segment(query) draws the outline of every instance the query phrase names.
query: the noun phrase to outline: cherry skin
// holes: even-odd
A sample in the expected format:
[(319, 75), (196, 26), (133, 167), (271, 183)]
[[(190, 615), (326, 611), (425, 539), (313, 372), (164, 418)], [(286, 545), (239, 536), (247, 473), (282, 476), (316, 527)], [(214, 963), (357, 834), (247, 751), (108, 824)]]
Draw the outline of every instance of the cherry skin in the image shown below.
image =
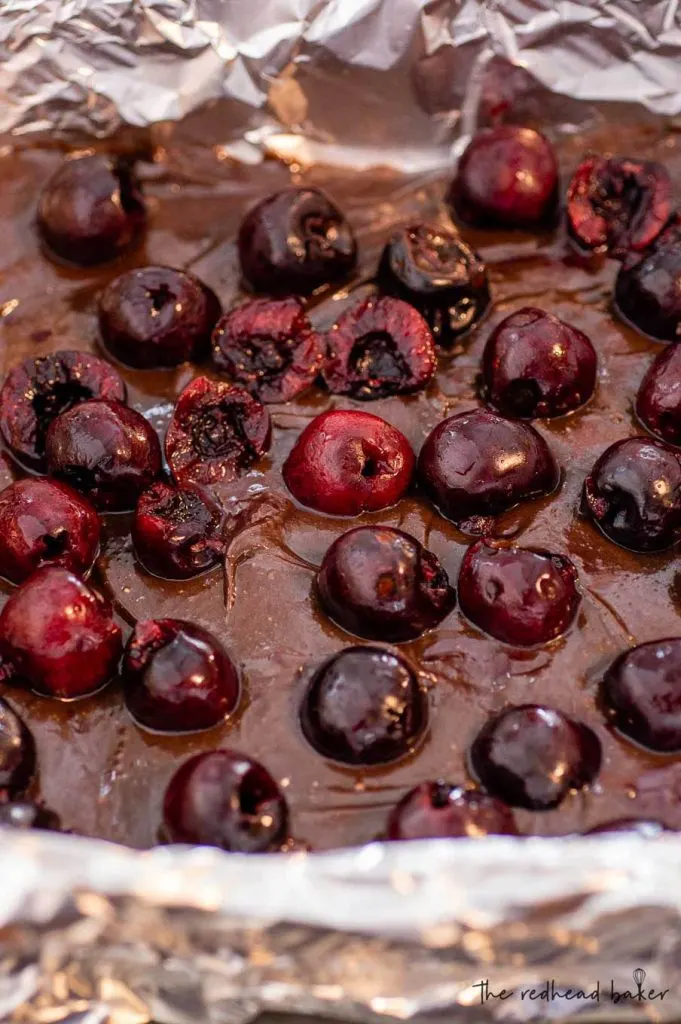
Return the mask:
[(602, 694), (606, 716), (617, 729), (640, 746), (663, 753), (674, 753), (681, 750), (681, 639), (671, 638), (641, 644), (621, 654), (611, 665), (604, 676)]
[(489, 720), (474, 740), (470, 753), (471, 766), (475, 776), (488, 792), (510, 805), (540, 811), (558, 806), (572, 790), (581, 789), (592, 781), (600, 770), (601, 754), (600, 740), (590, 728), (551, 708), (529, 704), (509, 708)]
[(324, 756), (344, 764), (359, 765), (372, 765), (392, 762), (406, 755), (420, 739), (428, 724), (428, 701), (414, 670), (404, 658), (382, 647), (347, 647), (324, 663), (315, 674), (305, 696), (301, 710), (301, 721), (304, 734), (312, 746)]
[(415, 638), (441, 621), (455, 605), (455, 594), (446, 573), (433, 553), (427, 550), (413, 537), (399, 530), (388, 527), (363, 526), (349, 531), (337, 539), (326, 553), (317, 577), (317, 591), (323, 608), (332, 619), (349, 632), (368, 639), (399, 642)]
[(614, 305), (621, 318), (642, 334), (659, 342), (678, 342), (681, 338), (681, 241), (677, 240), (666, 244), (655, 245), (638, 260), (632, 260), (622, 266), (616, 279), (614, 298)]
[(333, 410), (315, 417), (301, 434), (283, 466), (284, 482), (294, 497), (303, 505), (333, 516), (356, 516), (363, 512), (377, 511), (395, 504), (406, 492), (412, 477), (415, 459), (409, 443), (402, 433), (377, 416), (357, 411)]
[(276, 782), (262, 765), (240, 754), (221, 749), (198, 754), (188, 760), (178, 769), (167, 787), (163, 808), (164, 830), (169, 842), (214, 846), (228, 851), (242, 853), (261, 853), (278, 848), (286, 838), (288, 823), (288, 810), (286, 802)]
[(21, 583), (36, 569), (46, 565), (59, 565), (79, 575), (86, 575), (92, 566), (99, 548), (100, 522), (97, 512), (88, 501), (65, 484), (43, 478), (31, 477), (16, 481), (0, 492), (0, 575), (14, 583)]
[(663, 550), (675, 544), (681, 534), (681, 456), (662, 442), (643, 437), (635, 437), (616, 442), (599, 457), (584, 485), (582, 503), (582, 514), (592, 519), (609, 539), (627, 549), (642, 552)]
[(577, 572), (572, 562), (565, 556), (513, 546), (489, 540), (480, 540), (469, 548), (463, 560), (459, 577), (459, 597), (461, 609), (468, 619), (481, 629), (504, 643), (524, 647), (546, 644), (563, 634), (576, 618), (582, 597), (577, 587)]
[(409, 791), (392, 810), (388, 819), (386, 834), (387, 840), (411, 840), (433, 838), (479, 838), (489, 835), (517, 835), (517, 829), (512, 812), (503, 802), (478, 791), (465, 789), (442, 781), (425, 782)]
[(49, 566), (38, 570), (12, 594), (0, 614), (0, 655), (9, 665), (13, 673), (38, 693), (66, 700), (82, 697), (101, 689), (115, 673), (122, 649), (121, 630), (113, 620), (110, 605), (67, 569)]
[(141, 414), (119, 402), (93, 400), (78, 405), (60, 415), (51, 423), (46, 440), (46, 456), (49, 475), (65, 482), (86, 495), (98, 509), (106, 511), (126, 511), (134, 508), (139, 495), (159, 474), (161, 467), (161, 452), (159, 440), (152, 426)]
[(131, 533), (136, 556), (148, 572), (165, 579), (189, 579), (208, 571), (221, 563), (224, 553), (224, 544), (221, 537), (222, 513), (214, 501), (204, 492), (196, 488), (183, 489), (159, 480), (140, 495), (131, 528)]
[(472, 517), (494, 515), (513, 507), (520, 502), (551, 493), (558, 485), (560, 473), (552, 453), (543, 437), (528, 424), (505, 419), (488, 410), (475, 409), (451, 417), (438, 424), (426, 440), (419, 454), (417, 476), (425, 492), (444, 516), (456, 523), (464, 523)]
[(477, 131), (461, 157), (447, 200), (457, 218), (465, 223), (483, 227), (504, 227), (528, 229), (549, 223), (555, 215), (558, 196), (558, 169), (553, 149), (545, 137), (532, 129), (511, 125), (501, 125)]
[(18, 799), (0, 803), (0, 827), (54, 831), (60, 831), (60, 822), (58, 816), (50, 810), (32, 801), (24, 799)]
[(506, 317), (496, 328), (485, 346), (482, 363), (483, 391), (486, 401), (505, 416), (525, 418), (562, 416), (575, 410), (591, 398), (596, 384), (597, 358), (592, 343), (585, 334), (551, 314), (533, 307), (526, 307)]
[(123, 675), (126, 705), (137, 723), (154, 732), (188, 733), (209, 729), (224, 722), (238, 704), (240, 687), (237, 671), (221, 644), (206, 630), (189, 622), (173, 619), (138, 621), (127, 644), (123, 664)]
[(650, 432), (668, 444), (681, 446), (681, 346), (670, 345), (657, 355), (649, 367), (642, 381), (636, 400), (635, 410), (639, 420)]
[(23, 721), (7, 702), (0, 698), (0, 803), (24, 792), (34, 776), (36, 765), (35, 746), (32, 735)]

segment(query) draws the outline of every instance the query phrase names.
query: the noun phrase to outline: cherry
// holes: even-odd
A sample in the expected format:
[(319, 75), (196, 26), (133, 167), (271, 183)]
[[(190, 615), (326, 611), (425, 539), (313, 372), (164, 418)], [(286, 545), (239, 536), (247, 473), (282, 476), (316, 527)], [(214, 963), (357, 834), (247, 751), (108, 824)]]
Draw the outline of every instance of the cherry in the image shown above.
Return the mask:
[(558, 168), (553, 150), (546, 137), (531, 129), (510, 124), (479, 130), (473, 137), (460, 159), (447, 199), (456, 216), (465, 223), (486, 227), (530, 228), (550, 222), (555, 213), (558, 196)]
[(358, 636), (390, 642), (399, 642), (415, 638), (441, 621), (455, 605), (455, 593), (444, 570), (435, 555), (407, 533), (388, 527), (363, 526), (346, 532), (333, 543), (326, 553), (317, 577), (317, 589), (323, 608), (341, 627)]
[(93, 565), (99, 547), (100, 527), (99, 516), (91, 504), (80, 495), (64, 484), (42, 478), (31, 477), (16, 481), (0, 492), (0, 574), (14, 583), (20, 583), (39, 567), (52, 564), (62, 566), (80, 575), (85, 575)]
[(140, 495), (131, 529), (136, 556), (147, 571), (164, 579), (188, 579), (204, 573), (220, 563), (224, 554), (224, 545), (221, 535), (222, 516), (219, 508), (206, 493), (196, 488), (184, 489), (159, 481)]
[(383, 291), (409, 303), (419, 311), (429, 326), (436, 344), (446, 348), (451, 347), (456, 340), (479, 321), (489, 306), (490, 298), (487, 270), (482, 258), (454, 232), (436, 224), (419, 223), (396, 230), (384, 248), (379, 267), (378, 280)]
[(158, 438), (152, 426), (141, 414), (119, 402), (93, 400), (80, 404), (61, 414), (51, 423), (46, 440), (46, 456), (48, 473), (84, 493), (98, 509), (108, 511), (127, 511), (135, 506), (138, 496), (159, 474), (161, 467), (161, 451)]
[(671, 345), (660, 352), (650, 365), (638, 391), (635, 408), (637, 416), (644, 426), (661, 439), (671, 445), (681, 446), (681, 346)]
[(459, 595), (461, 610), (472, 623), (502, 642), (523, 647), (548, 643), (564, 633), (575, 619), (582, 599), (577, 585), (577, 572), (572, 562), (565, 556), (513, 546), (503, 542), (480, 540), (469, 548), (463, 560), (459, 577)]
[(283, 466), (283, 476), (288, 489), (301, 504), (327, 514), (338, 516), (355, 516), (367, 511), (377, 511), (395, 504), (407, 490), (413, 473), (415, 458), (409, 443), (402, 433), (377, 416), (357, 411), (333, 410), (315, 417), (301, 434)]
[(268, 411), (259, 401), (240, 388), (226, 382), (212, 381), (205, 377), (197, 377), (187, 385), (178, 398), (168, 429), (165, 442), (165, 454), (175, 481), (181, 486), (231, 481), (244, 472), (269, 449), (271, 441), (271, 423)]
[(0, 802), (21, 793), (27, 788), (33, 777), (36, 765), (35, 747), (32, 735), (22, 720), (6, 701), (0, 698)]
[(54, 831), (60, 831), (60, 822), (58, 816), (50, 810), (34, 802), (27, 800), (12, 800), (0, 804), (0, 827), (7, 827), (23, 829), (34, 829)]
[(387, 840), (410, 840), (432, 838), (478, 838), (492, 834), (517, 835), (517, 829), (512, 812), (504, 803), (483, 793), (473, 790), (467, 790), (443, 781), (434, 781), (421, 784), (409, 791), (393, 809), (388, 819), (386, 834)]
[(671, 638), (641, 644), (621, 654), (611, 665), (604, 676), (602, 692), (607, 717), (618, 730), (643, 747), (665, 753), (673, 753), (681, 750), (681, 639)]
[(47, 183), (40, 196), (37, 213), (38, 227), (44, 241), (54, 255), (71, 263), (85, 266), (110, 261), (129, 247), (145, 225), (146, 210), (140, 184), (130, 163), (122, 159), (99, 153), (65, 161)]
[(658, 821), (649, 819), (621, 818), (590, 829), (584, 834), (588, 835), (625, 832), (634, 833), (646, 838), (652, 838), (664, 832), (668, 831), (665, 825)]
[(138, 621), (127, 644), (123, 664), (123, 675), (126, 705), (137, 723), (154, 732), (186, 733), (205, 730), (220, 724), (235, 710), (239, 699), (239, 678), (235, 668), (223, 647), (208, 631), (191, 623), (174, 619)]
[(509, 420), (483, 409), (476, 409), (450, 417), (437, 425), (425, 441), (418, 460), (418, 478), (425, 491), (443, 515), (456, 523), (463, 523), (475, 516), (495, 515), (524, 501), (551, 493), (559, 484), (560, 472), (551, 451), (543, 437), (528, 424)]
[(244, 388), (263, 402), (282, 402), (291, 400), (311, 386), (322, 370), (326, 349), (323, 337), (312, 329), (303, 304), (299, 298), (290, 297), (282, 300), (257, 299), (243, 305), (226, 314), (218, 323), (213, 336), (213, 360), (217, 370), (227, 375), (229, 379)]
[(612, 445), (599, 457), (584, 484), (582, 503), (582, 514), (591, 518), (608, 538), (624, 548), (641, 552), (662, 550), (673, 545), (681, 534), (681, 456), (661, 442), (644, 437), (635, 437), (622, 440)]
[(620, 268), (615, 284), (614, 305), (619, 315), (641, 333), (657, 341), (674, 342), (681, 340), (681, 242), (677, 241), (662, 245), (656, 245), (639, 260), (631, 260)]
[(163, 808), (164, 830), (170, 842), (215, 846), (227, 851), (243, 853), (259, 853), (278, 848), (287, 836), (288, 810), (285, 799), (273, 778), (262, 765), (240, 754), (221, 749), (197, 754), (184, 763), (173, 776), (166, 791)]
[(75, 351), (59, 351), (45, 356), (26, 359), (10, 371), (0, 392), (0, 432), (5, 445), (13, 456), (23, 465), (38, 472), (45, 472), (45, 439), (49, 425), (59, 414), (84, 401), (95, 398), (125, 401), (126, 389), (121, 377), (110, 364), (92, 355)]
[(484, 399), (503, 414), (512, 417), (526, 418), (562, 416), (575, 410), (592, 396), (596, 384), (597, 358), (592, 343), (584, 333), (550, 313), (537, 308), (525, 307), (508, 316), (495, 328), (485, 347), (482, 364)]
[(510, 805), (540, 811), (557, 807), (570, 792), (588, 785), (599, 772), (601, 761), (600, 741), (591, 729), (554, 709), (532, 704), (510, 707), (489, 720), (474, 740), (470, 753), (471, 767), (484, 788)]
[(426, 729), (428, 721), (428, 700), (415, 671), (403, 657), (380, 647), (363, 646), (346, 648), (325, 662), (316, 672), (305, 696), (301, 710), (301, 721), (304, 734), (312, 746), (324, 756), (346, 764), (359, 765), (373, 765), (391, 762), (404, 756), (411, 751)]
[(344, 216), (325, 194), (315, 188), (291, 187), (261, 200), (246, 216), (239, 229), (238, 248), (243, 276), (254, 290), (274, 294), (309, 294), (320, 286), (345, 279), (356, 265), (357, 248), (353, 233)]
[(344, 394), (359, 400), (370, 400), (397, 394), (409, 394), (424, 388), (434, 376), (437, 362), (435, 348), (430, 330), (424, 319), (415, 308), (399, 299), (385, 297), (367, 299), (344, 313), (334, 325), (329, 335), (329, 354), (324, 369), (324, 379), (330, 391), (335, 394)]
[(38, 570), (12, 594), (0, 614), (0, 656), (7, 661), (12, 671), (38, 693), (67, 700), (85, 696), (98, 690), (115, 674), (122, 647), (120, 627), (113, 620), (110, 605), (77, 577), (64, 568), (48, 566)]
[(661, 164), (624, 157), (607, 158), (596, 156), (584, 161), (577, 169), (570, 182), (567, 192), (567, 215), (568, 229), (572, 237), (582, 249), (620, 256), (631, 250), (638, 251), (645, 249), (658, 235), (668, 220), (671, 210), (671, 183), (667, 171)]
[(124, 272), (107, 285), (99, 299), (99, 324), (103, 344), (110, 353), (126, 365), (139, 368), (174, 367), (186, 361), (200, 359), (208, 353), (211, 333), (221, 313), (221, 306), (215, 294), (197, 278), (188, 272), (164, 266), (147, 266)]

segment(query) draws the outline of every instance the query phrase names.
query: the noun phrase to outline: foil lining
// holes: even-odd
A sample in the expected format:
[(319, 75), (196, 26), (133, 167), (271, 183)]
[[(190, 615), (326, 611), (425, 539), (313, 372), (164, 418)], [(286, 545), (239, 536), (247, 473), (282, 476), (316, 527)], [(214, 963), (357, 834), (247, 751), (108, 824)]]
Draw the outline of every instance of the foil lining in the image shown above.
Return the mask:
[[(329, 1015), (348, 1022), (394, 1019), (521, 1021), (560, 1018), (677, 1020), (681, 1018), (681, 894), (678, 838), (628, 836), (394, 844), (321, 855), (294, 854), (246, 858), (208, 850), (159, 849), (144, 854), (76, 837), (4, 832), (0, 839), (0, 1020), (52, 1024), (196, 1024), (246, 1024), (265, 1011)], [(0, 7), (0, 135), (5, 143), (102, 138), (128, 126), (199, 145), (218, 142), (231, 157), (254, 162), (269, 154), (301, 162), (341, 162), (360, 167), (382, 162), (411, 172), (441, 167), (477, 120), (495, 112), (490, 77), (501, 58), (512, 63), (495, 82), (511, 81), (518, 107), (560, 132), (604, 115), (680, 116), (681, 4), (673, 0), (261, 0), (5, 0)]]

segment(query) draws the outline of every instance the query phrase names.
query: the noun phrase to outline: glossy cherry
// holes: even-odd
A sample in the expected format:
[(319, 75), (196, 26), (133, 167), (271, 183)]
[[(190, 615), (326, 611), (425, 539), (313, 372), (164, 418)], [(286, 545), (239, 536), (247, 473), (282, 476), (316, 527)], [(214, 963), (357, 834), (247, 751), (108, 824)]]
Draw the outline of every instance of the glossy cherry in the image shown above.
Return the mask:
[(324, 756), (346, 764), (371, 765), (391, 762), (405, 756), (417, 743), (428, 725), (428, 699), (415, 671), (404, 658), (384, 648), (364, 646), (346, 648), (325, 662), (316, 672), (305, 696), (301, 710), (301, 721), (304, 734), (312, 746)]
[(641, 333), (657, 341), (674, 342), (681, 340), (681, 242), (677, 241), (669, 244), (656, 245), (639, 260), (631, 260), (620, 268), (615, 284), (614, 307), (621, 317)]
[(433, 338), (427, 323), (415, 308), (402, 300), (390, 297), (370, 298), (346, 311), (334, 325), (328, 336), (329, 352), (324, 368), (324, 379), (331, 393), (347, 395), (355, 399), (368, 400), (399, 394), (409, 394), (425, 388), (435, 373), (437, 360)]
[(436, 344), (446, 348), (450, 347), (482, 318), (490, 303), (490, 293), (486, 266), (481, 257), (454, 231), (433, 223), (418, 223), (396, 230), (384, 248), (378, 271), (378, 278), (382, 291), (408, 302), (420, 312), (429, 326)]
[(269, 449), (271, 441), (271, 423), (268, 411), (260, 402), (243, 389), (231, 384), (198, 377), (189, 383), (179, 396), (166, 434), (165, 454), (174, 478), (179, 485), (208, 484), (231, 481), (243, 473)]
[(288, 489), (301, 504), (330, 515), (341, 516), (355, 516), (367, 511), (377, 511), (395, 504), (404, 494), (410, 484), (415, 462), (413, 451), (403, 434), (379, 417), (359, 411), (332, 410), (315, 417), (301, 434), (283, 466), (283, 476)]
[(560, 476), (559, 469), (548, 445), (541, 435), (528, 424), (503, 418), (488, 410), (475, 409), (451, 417), (438, 424), (426, 440), (419, 455), (417, 475), (422, 487), (443, 515), (456, 523), (464, 523), (473, 517), (495, 515), (524, 501), (550, 493), (557, 487)]
[(221, 535), (222, 514), (215, 502), (203, 491), (196, 488), (183, 489), (159, 480), (140, 495), (131, 529), (136, 556), (146, 570), (159, 577), (169, 579), (188, 579), (204, 573), (220, 563), (224, 554), (224, 545)]
[(323, 285), (343, 280), (355, 268), (357, 248), (352, 230), (342, 213), (324, 193), (314, 188), (290, 187), (261, 201), (247, 214), (240, 227), (238, 238), (238, 250), (243, 276), (254, 290), (274, 294), (308, 294)]
[(457, 218), (464, 222), (482, 227), (505, 227), (527, 229), (547, 224), (554, 218), (558, 197), (558, 169), (553, 149), (545, 137), (532, 129), (513, 125), (500, 125), (477, 131), (460, 159), (447, 199)]
[(469, 790), (439, 780), (418, 785), (404, 796), (391, 812), (387, 822), (386, 835), (387, 840), (411, 840), (433, 838), (479, 838), (489, 835), (518, 835), (512, 811), (502, 801), (476, 790)]
[(110, 261), (131, 246), (144, 226), (146, 218), (146, 209), (139, 181), (130, 162), (103, 154), (93, 154), (74, 159), (65, 160), (43, 189), (38, 203), (37, 220), (39, 231), (49, 250), (58, 257), (71, 263), (85, 266)]
[(124, 272), (107, 285), (99, 299), (99, 326), (103, 344), (112, 355), (126, 365), (138, 368), (174, 367), (186, 361), (200, 359), (209, 352), (211, 333), (221, 313), (220, 303), (214, 293), (191, 273), (165, 266), (148, 266)]
[(397, 642), (413, 639), (442, 620), (455, 605), (455, 592), (436, 556), (408, 534), (390, 527), (363, 526), (349, 531), (338, 538), (326, 552), (317, 577), (317, 590), (322, 606), (329, 616), (343, 628), (356, 635), (370, 639)]
[(287, 804), (276, 782), (263, 766), (241, 754), (222, 749), (198, 754), (188, 760), (176, 771), (166, 790), (163, 808), (163, 821), (166, 837), (172, 843), (207, 845), (238, 853), (261, 853), (278, 848), (286, 838), (288, 823)]
[(121, 630), (113, 620), (110, 606), (102, 597), (66, 569), (50, 566), (38, 570), (11, 596), (0, 613), (0, 657), (8, 663), (15, 675), (40, 694), (65, 699), (83, 697), (101, 688), (115, 673), (122, 649)]
[(469, 548), (462, 562), (458, 585), (461, 610), (473, 624), (502, 642), (523, 647), (548, 643), (564, 633), (574, 621), (581, 602), (581, 595), (577, 587), (577, 569), (566, 556), (513, 546), (503, 542), (480, 540)]
[(663, 550), (675, 544), (681, 535), (681, 455), (661, 442), (645, 437), (635, 437), (622, 440), (612, 445), (599, 457), (584, 485), (582, 503), (582, 514), (591, 518), (608, 538), (623, 547), (640, 552)]
[(671, 182), (667, 171), (662, 164), (625, 157), (607, 158), (596, 156), (587, 159), (578, 167), (571, 180), (567, 192), (567, 221), (570, 234), (580, 247), (589, 251), (606, 252), (616, 256), (623, 256), (629, 251), (641, 251), (651, 244), (665, 225), (671, 213)]
[(134, 508), (139, 495), (159, 474), (161, 467), (161, 452), (159, 440), (152, 426), (141, 414), (119, 402), (93, 400), (78, 405), (57, 417), (50, 426), (46, 440), (46, 457), (48, 473), (85, 494), (99, 510), (124, 511)]
[(302, 301), (295, 296), (279, 300), (256, 299), (228, 312), (218, 323), (213, 336), (213, 360), (215, 367), (231, 381), (241, 386), (263, 402), (282, 402), (291, 400), (310, 387), (321, 372), (325, 360), (326, 346), (323, 337), (312, 329)]
[(617, 729), (643, 747), (664, 753), (681, 752), (681, 639), (671, 638), (641, 644), (621, 654), (608, 669), (603, 679), (602, 694), (607, 716)]
[(575, 410), (589, 400), (595, 388), (598, 358), (591, 342), (584, 333), (550, 313), (534, 307), (525, 307), (508, 316), (495, 328), (485, 347), (482, 363), (483, 394), (486, 401), (504, 415), (521, 418), (550, 417), (562, 416)]
[(0, 698), (0, 803), (25, 791), (33, 777), (36, 765), (36, 757), (35, 746), (32, 735), (20, 717), (7, 702)]
[(188, 733), (208, 729), (220, 724), (235, 710), (239, 699), (239, 679), (235, 667), (219, 641), (208, 631), (191, 623), (175, 619), (160, 619), (137, 622), (126, 647), (122, 670), (126, 704), (134, 719), (141, 725), (154, 732)]
[(84, 498), (65, 484), (43, 478), (29, 477), (14, 482), (0, 493), (0, 575), (14, 583), (20, 583), (36, 569), (45, 565), (60, 565), (82, 576), (90, 570), (98, 551), (100, 534), (100, 519), (94, 507)]
[(489, 793), (511, 805), (539, 811), (551, 809), (561, 803), (571, 790), (581, 789), (592, 781), (600, 770), (601, 758), (600, 740), (592, 730), (555, 709), (533, 704), (527, 704), (510, 708), (489, 719), (474, 741), (470, 753), (471, 767), (476, 777)]
[(60, 831), (60, 822), (58, 816), (50, 810), (32, 801), (24, 799), (18, 799), (0, 803), (0, 827), (6, 827), (24, 829), (35, 829), (53, 831)]
[(96, 398), (125, 401), (126, 389), (121, 377), (108, 362), (86, 353), (67, 350), (25, 360), (10, 371), (0, 392), (0, 433), (7, 448), (20, 463), (37, 472), (45, 472), (45, 439), (50, 423), (61, 413), (84, 401)]
[(650, 365), (643, 379), (637, 395), (635, 407), (637, 416), (645, 427), (662, 440), (672, 445), (681, 446), (681, 346), (671, 345), (660, 352)]

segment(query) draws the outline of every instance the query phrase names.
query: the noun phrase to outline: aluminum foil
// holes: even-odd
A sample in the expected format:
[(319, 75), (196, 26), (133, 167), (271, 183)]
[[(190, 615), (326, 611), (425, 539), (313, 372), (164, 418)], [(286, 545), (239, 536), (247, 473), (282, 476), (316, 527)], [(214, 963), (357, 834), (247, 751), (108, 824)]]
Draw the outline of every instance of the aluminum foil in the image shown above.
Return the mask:
[[(143, 854), (79, 837), (5, 832), (0, 839), (0, 1020), (72, 1024), (194, 1024), (197, 1020), (244, 1024), (267, 1010), (329, 1015), (348, 1021), (395, 1019), (544, 1020), (563, 1017), (681, 1019), (681, 838), (667, 835), (648, 841), (632, 836), (394, 844), (328, 854), (294, 854), (246, 858), (210, 850), (159, 849)], [(268, 154), (306, 162), (389, 163), (404, 170), (429, 170), (451, 160), (451, 148), (505, 96), (489, 86), (500, 58), (514, 65), (495, 80), (513, 88), (518, 109), (566, 131), (604, 113), (673, 118), (681, 114), (681, 6), (677, 0), (427, 0), (3, 0), (0, 9), (0, 134), (6, 143), (108, 136), (126, 125), (198, 146), (218, 142), (230, 156), (253, 162)]]

